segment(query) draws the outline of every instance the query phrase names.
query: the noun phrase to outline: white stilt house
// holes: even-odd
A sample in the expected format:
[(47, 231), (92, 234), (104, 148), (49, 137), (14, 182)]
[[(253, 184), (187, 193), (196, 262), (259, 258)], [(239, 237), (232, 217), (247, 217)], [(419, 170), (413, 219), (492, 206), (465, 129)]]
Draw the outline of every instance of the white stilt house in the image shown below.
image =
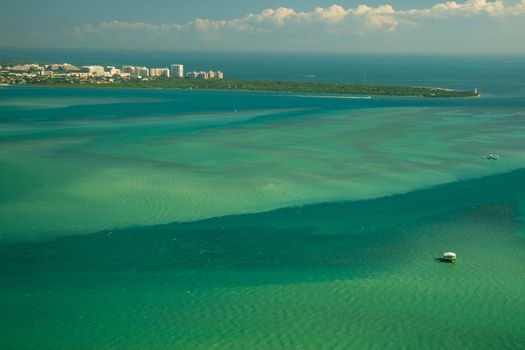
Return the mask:
[(445, 252), (443, 255), (443, 260), (447, 262), (450, 262), (455, 263), (456, 261), (456, 254), (452, 252)]

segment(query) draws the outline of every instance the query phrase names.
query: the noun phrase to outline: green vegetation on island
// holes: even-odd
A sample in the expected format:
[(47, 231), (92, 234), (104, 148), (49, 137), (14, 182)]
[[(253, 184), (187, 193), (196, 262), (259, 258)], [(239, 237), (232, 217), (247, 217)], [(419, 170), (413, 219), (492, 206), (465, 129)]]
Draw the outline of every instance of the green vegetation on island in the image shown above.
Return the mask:
[(425, 97), (458, 98), (475, 97), (479, 96), (478, 91), (463, 91), (429, 87), (396, 86), (382, 85), (371, 85), (344, 83), (332, 83), (285, 81), (249, 80), (235, 79), (209, 79), (205, 80), (195, 79), (169, 79), (161, 78), (142, 80), (134, 79), (107, 81), (68, 81), (54, 78), (31, 82), (27, 84), (39, 86), (76, 86), (118, 88), (166, 88), (193, 89), (242, 90), (280, 92), (358, 95), (416, 96)]

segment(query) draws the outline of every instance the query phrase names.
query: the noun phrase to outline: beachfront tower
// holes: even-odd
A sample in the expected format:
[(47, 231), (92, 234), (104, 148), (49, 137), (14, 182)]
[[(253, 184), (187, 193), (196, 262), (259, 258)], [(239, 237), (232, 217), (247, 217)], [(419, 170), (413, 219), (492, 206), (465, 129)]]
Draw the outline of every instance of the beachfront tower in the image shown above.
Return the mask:
[(171, 77), (174, 79), (179, 79), (184, 77), (184, 69), (182, 64), (172, 64), (170, 69), (171, 73)]

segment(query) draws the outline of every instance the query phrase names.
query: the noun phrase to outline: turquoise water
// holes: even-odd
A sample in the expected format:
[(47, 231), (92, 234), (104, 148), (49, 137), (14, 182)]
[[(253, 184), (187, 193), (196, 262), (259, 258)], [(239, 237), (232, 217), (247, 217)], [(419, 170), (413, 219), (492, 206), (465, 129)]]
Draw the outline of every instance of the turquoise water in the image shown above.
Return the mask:
[[(399, 70), (392, 83), (415, 65), (417, 71), (429, 70), (427, 79), (461, 85), (491, 87), (480, 99), (456, 100), (399, 98), (347, 99), (308, 95), (214, 91), (2, 88), (0, 94), (0, 346), (6, 349), (363, 349), (410, 349), (454, 347), (464, 349), (519, 349), (525, 341), (525, 285), (522, 281), (525, 270), (525, 101), (520, 69), (512, 79), (497, 80), (493, 77), (508, 76), (508, 65), (496, 69), (499, 58), (484, 58), (476, 67), (454, 80), (440, 75), (451, 62), (434, 63), (428, 67), (400, 58), (390, 64)], [(435, 259), (448, 249), (458, 253), (457, 264), (438, 263)], [(499, 161), (484, 161), (482, 155), (499, 153)]]

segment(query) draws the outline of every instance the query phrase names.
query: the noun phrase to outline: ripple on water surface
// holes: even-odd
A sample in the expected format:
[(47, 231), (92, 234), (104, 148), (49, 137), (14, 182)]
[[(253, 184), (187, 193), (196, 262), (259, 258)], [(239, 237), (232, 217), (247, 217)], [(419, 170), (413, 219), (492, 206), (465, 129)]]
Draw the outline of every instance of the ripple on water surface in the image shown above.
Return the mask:
[[(455, 346), (465, 349), (517, 349), (525, 340), (523, 295), (525, 286), (521, 281), (525, 264), (523, 229), (518, 206), (524, 192), (521, 172), (442, 186), (433, 189), (368, 201), (317, 205), (258, 214), (213, 219), (199, 222), (137, 228), (37, 242), (0, 245), (2, 309), (0, 339), (13, 348), (42, 348), (51, 341), (56, 349), (106, 347), (221, 349), (270, 348), (338, 349), (359, 348), (396, 349), (438, 349)], [(434, 259), (450, 248), (458, 253), (457, 264), (438, 263)], [(480, 192), (479, 188), (499, 188), (495, 191)]]
[[(75, 121), (71, 116), (54, 121), (30, 121), (23, 129), (16, 123), (6, 123), (7, 132), (0, 156), (1, 168), (12, 169), (2, 173), (2, 182), (12, 189), (1, 201), (2, 239), (82, 233), (127, 226), (197, 220), (217, 216), (271, 210), (280, 207), (338, 200), (357, 200), (407, 192), (443, 183), (516, 169), (525, 165), (523, 125), (517, 122), (519, 111), (486, 111), (482, 114), (470, 109), (453, 108), (365, 108), (341, 110), (283, 110), (243, 113), (227, 113), (196, 117), (173, 115), (147, 117), (103, 119), (104, 128), (97, 128), (96, 115), (91, 116), (93, 123)], [(481, 155), (494, 152), (502, 153), (502, 159), (497, 162), (483, 161)]]

